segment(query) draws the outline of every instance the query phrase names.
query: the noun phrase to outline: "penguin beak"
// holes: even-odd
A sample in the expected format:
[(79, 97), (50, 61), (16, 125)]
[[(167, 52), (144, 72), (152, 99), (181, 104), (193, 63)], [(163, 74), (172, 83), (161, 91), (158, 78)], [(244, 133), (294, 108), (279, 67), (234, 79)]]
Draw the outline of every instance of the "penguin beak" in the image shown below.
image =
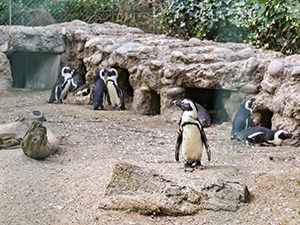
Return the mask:
[(174, 105), (179, 106), (181, 101), (179, 100), (173, 100), (171, 103), (171, 105)]

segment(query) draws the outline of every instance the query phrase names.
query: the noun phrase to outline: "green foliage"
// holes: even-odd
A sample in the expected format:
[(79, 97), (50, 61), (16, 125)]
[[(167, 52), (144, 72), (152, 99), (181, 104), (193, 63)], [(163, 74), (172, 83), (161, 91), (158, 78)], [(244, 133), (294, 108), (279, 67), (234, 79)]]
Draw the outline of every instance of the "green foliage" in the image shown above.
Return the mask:
[(181, 38), (199, 37), (221, 42), (226, 42), (230, 41), (239, 42), (249, 42), (264, 48), (281, 51), (287, 54), (300, 53), (300, 0), (291, 1), (285, 0), (242, 0), (238, 1), (232, 0), (189, 0), (185, 1), (177, 0), (170, 0), (166, 2), (165, 10), (160, 13), (159, 17), (161, 23), (167, 32), (172, 35), (178, 34)]
[(283, 52), (287, 54), (300, 53), (300, 1), (298, 0), (291, 1), (283, 0), (271, 0), (263, 1), (261, 0), (257, 2), (247, 0), (249, 1), (240, 1), (239, 7), (246, 13), (239, 13), (239, 18), (236, 18), (237, 24), (242, 27), (251, 29), (251, 34), (249, 37), (252, 43), (265, 48)]
[(178, 34), (180, 37), (185, 38), (195, 37), (204, 38), (216, 41), (225, 42), (230, 41), (241, 42), (247, 39), (248, 34), (247, 29), (237, 27), (232, 21), (232, 19), (237, 13), (233, 10), (237, 4), (235, 0), (188, 0), (184, 1), (178, 0), (171, 0), (166, 3), (165, 10), (159, 14), (160, 21), (165, 28), (165, 31), (171, 34)]

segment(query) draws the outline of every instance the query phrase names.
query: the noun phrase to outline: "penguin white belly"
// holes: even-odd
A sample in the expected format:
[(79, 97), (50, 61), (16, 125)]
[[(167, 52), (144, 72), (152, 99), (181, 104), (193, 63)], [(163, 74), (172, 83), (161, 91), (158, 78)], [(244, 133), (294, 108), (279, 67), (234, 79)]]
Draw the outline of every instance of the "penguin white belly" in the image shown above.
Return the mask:
[(114, 106), (120, 106), (120, 104), (121, 102), (116, 89), (112, 81), (108, 81), (107, 86), (108, 91), (111, 103)]
[(193, 125), (185, 125), (183, 129), (183, 137), (181, 149), (182, 150), (182, 154), (184, 158), (188, 163), (192, 163), (201, 160), (202, 155), (203, 145), (200, 132), (197, 126)]
[(62, 91), (60, 99), (63, 100), (67, 94), (71, 85), (71, 81), (69, 80), (67, 80), (67, 82), (63, 90)]

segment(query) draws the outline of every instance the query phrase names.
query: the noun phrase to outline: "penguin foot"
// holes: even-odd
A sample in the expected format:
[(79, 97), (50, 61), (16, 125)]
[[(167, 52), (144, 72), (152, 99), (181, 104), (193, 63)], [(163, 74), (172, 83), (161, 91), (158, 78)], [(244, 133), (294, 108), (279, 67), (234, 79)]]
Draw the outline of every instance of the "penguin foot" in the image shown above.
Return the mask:
[(194, 170), (194, 169), (191, 164), (190, 164), (186, 162), (184, 164), (184, 172), (193, 172)]
[(205, 166), (201, 164), (201, 161), (200, 160), (196, 162), (195, 167), (196, 168), (201, 170), (206, 168), (205, 167)]

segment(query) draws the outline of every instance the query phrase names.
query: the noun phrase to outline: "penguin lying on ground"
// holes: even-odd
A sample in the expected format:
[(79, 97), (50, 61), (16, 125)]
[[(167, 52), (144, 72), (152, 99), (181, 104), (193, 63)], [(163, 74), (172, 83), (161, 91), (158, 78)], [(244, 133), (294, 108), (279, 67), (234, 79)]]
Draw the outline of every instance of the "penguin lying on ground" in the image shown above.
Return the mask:
[(63, 67), (61, 71), (61, 75), (58, 76), (57, 80), (52, 89), (51, 95), (49, 99), (48, 103), (52, 103), (55, 101), (57, 101), (59, 103), (63, 103), (63, 99), (64, 101), (67, 97), (68, 92), (71, 85), (72, 71), (73, 70), (69, 67)]
[(205, 146), (209, 162), (211, 158), (211, 153), (208, 147), (207, 139), (205, 133), (201, 124), (198, 118), (198, 112), (197, 108), (192, 100), (188, 99), (181, 100), (175, 100), (171, 103), (180, 107), (183, 112), (182, 116), (179, 122), (180, 127), (178, 133), (175, 152), (175, 158), (177, 162), (179, 159), (179, 150), (181, 146), (182, 155), (185, 161), (184, 163), (185, 171), (193, 172), (193, 164), (195, 163), (194, 167), (202, 169), (204, 168), (201, 163), (201, 159), (202, 155), (203, 145)]
[(264, 127), (254, 126), (255, 127), (248, 128), (241, 131), (235, 134), (234, 138), (244, 142), (247, 143), (249, 142), (254, 144), (269, 145), (277, 146), (282, 144), (283, 140), (294, 137), (293, 136), (293, 135), (283, 130), (281, 130), (275, 131)]
[(106, 86), (108, 91), (109, 99), (112, 105), (113, 109), (115, 109), (115, 107), (119, 107), (117, 108), (120, 109), (124, 110), (125, 108), (125, 102), (122, 90), (120, 88), (117, 82), (118, 74), (118, 72), (114, 69), (109, 69), (105, 76)]
[(93, 88), (92, 92), (91, 97), (93, 101), (94, 110), (98, 110), (100, 106), (101, 111), (102, 109), (103, 111), (104, 107), (105, 98), (107, 94), (107, 89), (105, 83), (105, 79), (104, 77), (108, 71), (106, 69), (102, 69), (102, 70), (97, 72), (96, 75), (96, 82), (94, 87)]
[(253, 98), (249, 100), (244, 100), (241, 104), (237, 112), (234, 117), (232, 125), (232, 139), (234, 139), (235, 134), (240, 131), (254, 126), (254, 123), (251, 117), (252, 115), (252, 109), (253, 103), (255, 100), (255, 98)]
[(211, 126), (211, 120), (209, 112), (202, 106), (199, 104), (195, 102), (195, 105), (197, 109), (198, 113), (198, 118), (200, 122), (203, 127), (207, 127)]
[(78, 71), (74, 69), (72, 69), (71, 75), (72, 73), (71, 86), (69, 91), (73, 93), (73, 95), (79, 96), (80, 95), (87, 96), (90, 92), (90, 88), (88, 84), (86, 84), (86, 80), (84, 75), (78, 72)]

